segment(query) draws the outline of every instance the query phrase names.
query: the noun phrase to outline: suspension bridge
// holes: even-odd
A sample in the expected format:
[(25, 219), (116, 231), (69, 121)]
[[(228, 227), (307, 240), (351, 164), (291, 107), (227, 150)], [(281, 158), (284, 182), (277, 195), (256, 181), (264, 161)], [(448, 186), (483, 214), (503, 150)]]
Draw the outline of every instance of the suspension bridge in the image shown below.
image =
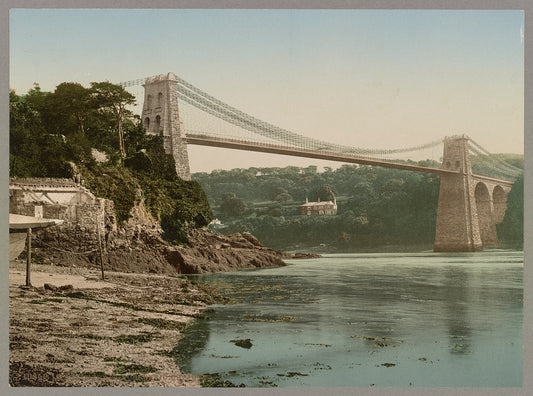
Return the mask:
[[(144, 86), (144, 99), (141, 117), (147, 133), (163, 136), (165, 150), (173, 155), (176, 163), (176, 171), (181, 178), (190, 180), (190, 172), (187, 145), (198, 145), (285, 155), (391, 168), (437, 174), (441, 176), (434, 251), (479, 251), (485, 246), (497, 245), (496, 225), (504, 219), (507, 196), (514, 181), (523, 171), (494, 155), (466, 135), (447, 137), (412, 147), (389, 149), (363, 148), (337, 144), (295, 133), (254, 117), (210, 95), (171, 73), (156, 76), (119, 83), (124, 88)], [(440, 165), (425, 166), (406, 158), (427, 150), (434, 150), (442, 145), (442, 160)], [(472, 171), (471, 157), (475, 159), (476, 173)]]

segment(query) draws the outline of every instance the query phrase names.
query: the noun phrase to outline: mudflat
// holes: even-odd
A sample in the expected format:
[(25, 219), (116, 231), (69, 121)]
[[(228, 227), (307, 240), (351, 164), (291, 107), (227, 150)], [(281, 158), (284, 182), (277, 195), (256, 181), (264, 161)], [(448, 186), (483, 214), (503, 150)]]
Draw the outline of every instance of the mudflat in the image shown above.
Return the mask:
[(207, 305), (221, 301), (214, 289), (202, 284), (197, 284), (186, 279), (165, 275), (107, 272), (103, 281), (99, 270), (32, 264), (31, 287), (25, 287), (25, 263), (13, 260), (10, 264), (9, 317), (10, 361), (9, 382), (11, 386), (73, 386), (77, 387), (96, 386), (125, 386), (200, 387), (200, 377), (182, 373), (176, 363), (174, 349), (188, 324), (201, 315)]

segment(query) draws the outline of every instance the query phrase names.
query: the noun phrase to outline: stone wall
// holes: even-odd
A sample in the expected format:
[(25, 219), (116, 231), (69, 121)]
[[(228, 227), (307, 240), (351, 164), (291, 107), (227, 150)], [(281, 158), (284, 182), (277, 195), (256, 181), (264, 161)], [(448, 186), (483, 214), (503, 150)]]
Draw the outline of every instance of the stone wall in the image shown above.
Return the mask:
[[(103, 243), (111, 235), (117, 232), (117, 226), (113, 202), (102, 198), (96, 198), (84, 188), (65, 179), (11, 179), (9, 189), (9, 213), (64, 220), (61, 225), (40, 230), (35, 232), (34, 237), (35, 241), (34, 245), (37, 250), (46, 246), (53, 251), (72, 254), (75, 258), (70, 261), (96, 261), (95, 251), (99, 251), (99, 235)], [(50, 198), (52, 192), (57, 201)]]
[(72, 223), (84, 228), (99, 228), (103, 232), (108, 222), (114, 223), (116, 228), (116, 223), (113, 212), (113, 202), (101, 198), (97, 198), (83, 187), (67, 179), (10, 179), (9, 192), (9, 213), (64, 220), (65, 223)]

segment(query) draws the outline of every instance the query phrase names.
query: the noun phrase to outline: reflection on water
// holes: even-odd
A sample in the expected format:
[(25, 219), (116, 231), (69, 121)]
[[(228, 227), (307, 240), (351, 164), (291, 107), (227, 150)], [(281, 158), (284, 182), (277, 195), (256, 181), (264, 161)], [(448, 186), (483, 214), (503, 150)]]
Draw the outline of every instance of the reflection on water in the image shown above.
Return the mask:
[[(235, 300), (234, 304), (216, 306), (209, 320), (198, 323), (197, 348), (184, 355), (191, 359), (184, 367), (197, 374), (219, 372), (225, 379), (250, 386), (468, 386), (499, 387), (522, 386), (522, 292), (523, 252), (491, 251), (474, 254), (373, 254), (329, 255), (321, 259), (293, 261), (289, 267), (199, 276), (200, 280), (214, 284)], [(251, 348), (240, 348), (235, 341), (250, 339)]]
[(469, 276), (468, 272), (461, 269), (461, 267), (455, 267), (453, 268), (447, 268), (444, 273), (445, 279), (444, 286), (445, 316), (447, 319), (447, 324), (450, 346), (450, 352), (460, 354), (470, 353), (471, 335), (468, 318), (469, 310), (468, 288), (469, 286)]

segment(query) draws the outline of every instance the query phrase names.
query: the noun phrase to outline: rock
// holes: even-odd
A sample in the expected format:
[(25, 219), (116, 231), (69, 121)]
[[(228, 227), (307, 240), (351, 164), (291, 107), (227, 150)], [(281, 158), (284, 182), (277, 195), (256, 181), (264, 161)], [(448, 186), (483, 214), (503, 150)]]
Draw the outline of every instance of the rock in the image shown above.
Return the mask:
[(73, 291), (74, 289), (73, 285), (65, 285), (57, 288), (57, 290), (63, 292), (68, 293)]
[(46, 283), (45, 282), (44, 287), (45, 290), (56, 291), (58, 290), (58, 287), (52, 284)]
[(251, 234), (247, 232), (243, 232), (242, 235), (243, 239), (244, 238), (255, 246), (263, 247), (263, 246), (256, 237)]
[[(106, 219), (105, 230), (102, 236), (104, 248), (104, 267), (106, 271), (115, 271), (139, 273), (180, 274), (194, 274), (232, 271), (249, 268), (267, 268), (285, 266), (284, 259), (294, 258), (294, 255), (264, 247), (257, 238), (247, 232), (224, 236), (213, 233), (205, 229), (190, 229), (188, 236), (189, 242), (187, 246), (171, 246), (161, 238), (161, 228), (147, 213), (141, 203), (132, 210), (132, 217), (123, 226), (117, 226), (115, 219)], [(94, 251), (98, 243), (98, 237), (95, 229), (91, 229), (72, 223), (67, 222), (50, 230), (43, 230), (37, 247), (42, 251), (42, 256), (59, 265), (65, 265), (72, 269), (77, 267), (94, 268), (100, 265), (100, 254)], [(299, 254), (295, 257), (310, 258), (309, 255)], [(89, 254), (75, 254), (81, 251), (94, 252)]]
[(294, 259), (311, 259), (323, 257), (319, 254), (315, 253), (302, 253), (298, 252), (300, 253), (295, 253), (293, 256)]
[(237, 339), (235, 340), (231, 340), (230, 342), (242, 348), (249, 349), (252, 347), (251, 339)]

